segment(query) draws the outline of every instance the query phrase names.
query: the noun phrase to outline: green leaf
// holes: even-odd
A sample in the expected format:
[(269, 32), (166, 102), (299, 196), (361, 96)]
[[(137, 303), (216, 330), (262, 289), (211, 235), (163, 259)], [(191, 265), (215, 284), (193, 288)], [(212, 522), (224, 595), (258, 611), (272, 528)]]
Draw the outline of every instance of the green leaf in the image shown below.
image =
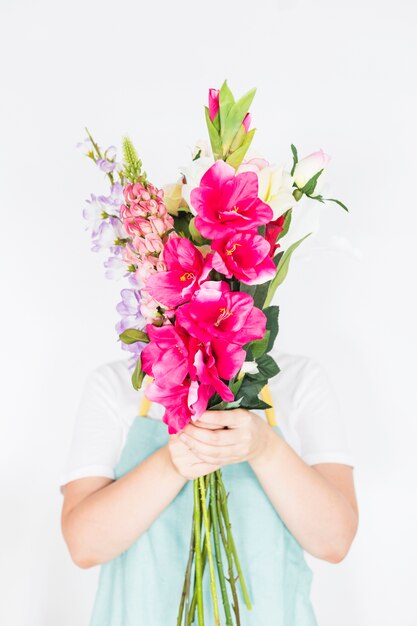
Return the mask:
[(283, 215), (285, 215), (285, 219), (283, 227), (283, 230), (279, 234), (277, 240), (278, 241), (286, 235), (289, 229), (291, 223), (292, 215), (292, 209), (290, 209)]
[(296, 249), (311, 233), (309, 233), (301, 239), (293, 244), (286, 250), (281, 258), (277, 269), (277, 273), (274, 278), (271, 282), (264, 306), (268, 306), (271, 302), (275, 292), (277, 288), (285, 279), (287, 275), (290, 261), (293, 253)]
[(188, 226), (189, 228), (189, 232), (192, 239), (197, 245), (201, 245), (203, 244), (205, 240), (204, 239), (196, 227), (194, 221), (195, 221), (195, 217), (193, 216), (190, 221)]
[(328, 198), (323, 199), (328, 202), (333, 202), (337, 204), (342, 207), (345, 211), (349, 212), (348, 208), (340, 201), (336, 199)]
[(295, 169), (296, 166), (298, 162), (298, 155), (297, 150), (294, 144), (291, 144), (291, 149), (293, 157), (293, 165), (291, 171), (291, 176), (293, 176)]
[(227, 81), (225, 80), (219, 91), (219, 105), (220, 127), (220, 132), (222, 132), (222, 128), (224, 127), (226, 120), (231, 108), (235, 102), (233, 95), (227, 84)]
[(192, 215), (189, 211), (184, 211), (180, 210), (176, 216), (173, 216), (175, 228), (173, 229), (177, 234), (181, 233), (183, 237), (191, 239), (190, 228), (189, 228)]
[(137, 392), (141, 387), (145, 376), (145, 372), (141, 369), (141, 358), (139, 357), (137, 361), (131, 378), (133, 387)]
[(256, 129), (251, 129), (247, 134), (246, 132), (245, 138), (241, 146), (227, 157), (226, 162), (231, 165), (236, 169), (238, 168), (242, 161), (253, 139)]
[(205, 116), (211, 145), (213, 153), (215, 159), (222, 158), (222, 146), (220, 136), (218, 132), (210, 118), (209, 111), (208, 107), (205, 107)]
[(240, 283), (239, 286), (239, 291), (246, 293), (247, 293), (253, 297), (256, 291), (256, 285), (248, 285), (244, 283)]
[(278, 266), (278, 265), (284, 253), (284, 251), (280, 250), (273, 258), (274, 263), (277, 268)]
[(148, 335), (143, 331), (132, 328), (127, 329), (119, 335), (120, 340), (124, 343), (129, 345), (138, 342), (144, 342), (148, 343), (149, 339)]
[(241, 402), (240, 407), (248, 409), (261, 409), (270, 408), (270, 405), (261, 400), (258, 396), (259, 393), (266, 383), (265, 379), (262, 380), (253, 378), (250, 379), (246, 374), (238, 394), (238, 398)]
[(259, 372), (258, 376), (260, 376), (264, 379), (269, 379), (273, 377), (279, 373), (280, 369), (275, 361), (271, 356), (267, 354), (263, 354), (258, 358), (256, 360)]
[(309, 196), (314, 193), (315, 188), (317, 184), (318, 179), (323, 171), (323, 167), (321, 170), (317, 172), (314, 176), (307, 181), (307, 182), (301, 189), (302, 192)]
[(266, 326), (267, 331), (269, 331), (269, 339), (267, 347), (265, 351), (267, 353), (271, 350), (273, 346), (278, 333), (279, 327), (279, 321), (278, 323), (279, 315), (279, 307), (276, 305), (272, 305), (263, 309), (264, 314), (265, 314), (267, 319)]
[(260, 339), (252, 341), (249, 345), (250, 350), (251, 349), (253, 357), (256, 359), (265, 353), (267, 349), (269, 342), (270, 334), (271, 334), (270, 330), (266, 330), (264, 337)]
[(267, 281), (263, 283), (258, 285), (257, 286), (254, 297), (254, 305), (258, 308), (262, 309), (268, 292), (270, 283), (272, 281)]
[(223, 148), (223, 153), (227, 154), (234, 139), (240, 128), (252, 102), (256, 92), (256, 88), (253, 88), (245, 94), (235, 103), (231, 107), (224, 123), (221, 121), (221, 130), (220, 130)]

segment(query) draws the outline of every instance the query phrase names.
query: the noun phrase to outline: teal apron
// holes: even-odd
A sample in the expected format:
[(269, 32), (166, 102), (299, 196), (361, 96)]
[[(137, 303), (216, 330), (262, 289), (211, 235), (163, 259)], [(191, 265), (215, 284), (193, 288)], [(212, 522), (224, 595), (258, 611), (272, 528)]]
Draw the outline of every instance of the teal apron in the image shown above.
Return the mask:
[[(240, 593), (241, 626), (317, 626), (310, 599), (312, 573), (305, 561), (302, 548), (286, 527), (263, 490), (248, 462), (241, 462), (224, 466), (222, 472), (227, 491), (231, 523), (249, 594), (253, 605), (250, 611), (246, 609)], [(189, 549), (193, 504), (193, 481), (188, 481), (182, 489), (149, 528), (127, 549), (118, 556), (101, 565), (97, 591), (90, 626), (175, 626)], [(129, 472), (149, 455), (168, 442), (167, 425), (160, 420), (139, 415), (134, 420), (129, 430), (120, 459), (115, 469), (116, 480)], [(215, 626), (209, 610), (211, 606), (207, 571), (203, 581), (206, 607), (205, 626)], [(159, 476), (154, 476), (155, 489), (158, 489)], [(277, 426), (271, 426), (280, 434)]]

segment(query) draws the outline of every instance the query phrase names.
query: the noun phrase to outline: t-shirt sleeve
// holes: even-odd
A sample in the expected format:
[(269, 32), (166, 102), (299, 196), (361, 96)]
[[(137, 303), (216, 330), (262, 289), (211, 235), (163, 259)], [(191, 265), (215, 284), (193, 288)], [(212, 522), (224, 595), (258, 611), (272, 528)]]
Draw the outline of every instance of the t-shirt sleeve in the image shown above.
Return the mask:
[(118, 396), (117, 387), (117, 378), (113, 375), (110, 365), (104, 364), (91, 371), (85, 380), (79, 401), (69, 449), (65, 464), (62, 468), (59, 483), (61, 494), (63, 485), (70, 481), (87, 476), (101, 476), (115, 479), (114, 469), (117, 463), (123, 441), (123, 430), (117, 407)]
[(344, 416), (339, 402), (328, 375), (324, 368), (317, 362), (309, 358), (303, 368), (295, 396), (294, 419), (294, 427), (297, 433), (300, 446), (300, 455), (303, 460), (310, 465), (321, 463), (342, 463), (354, 467), (354, 457), (349, 444)]

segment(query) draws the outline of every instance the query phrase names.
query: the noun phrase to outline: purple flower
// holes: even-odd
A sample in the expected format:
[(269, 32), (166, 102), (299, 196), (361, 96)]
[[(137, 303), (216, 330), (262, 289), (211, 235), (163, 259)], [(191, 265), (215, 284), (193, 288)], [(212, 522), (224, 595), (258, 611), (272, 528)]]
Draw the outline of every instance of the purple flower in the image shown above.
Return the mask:
[(98, 165), (99, 169), (105, 172), (105, 173), (109, 173), (113, 171), (116, 167), (116, 163), (111, 161), (109, 161), (103, 158), (95, 160), (97, 165)]
[(132, 355), (131, 359), (128, 361), (128, 365), (129, 369), (133, 369), (135, 367), (137, 360), (145, 346), (147, 345), (146, 343), (138, 342), (131, 344), (126, 344), (121, 342), (122, 349), (127, 351), (131, 353)]
[(115, 326), (118, 335), (128, 328), (135, 328), (141, 330), (145, 327), (146, 321), (140, 312), (141, 295), (138, 290), (124, 288), (121, 291), (122, 300), (117, 304), (116, 309), (122, 318)]
[[(127, 289), (121, 290), (122, 301), (118, 303), (116, 309), (123, 318), (114, 326), (119, 335), (125, 330), (129, 328), (135, 328), (139, 330), (145, 329), (146, 321), (140, 312), (140, 304), (141, 298), (139, 290)], [(131, 344), (126, 344), (122, 342), (121, 347), (132, 354), (132, 358), (129, 362), (129, 368), (133, 369), (139, 356), (147, 343), (142, 342), (138, 342)]]
[(111, 280), (119, 280), (120, 278), (129, 276), (132, 273), (127, 270), (126, 264), (122, 256), (122, 247), (116, 247), (114, 255), (109, 257), (104, 263), (104, 267), (106, 268), (105, 277)]

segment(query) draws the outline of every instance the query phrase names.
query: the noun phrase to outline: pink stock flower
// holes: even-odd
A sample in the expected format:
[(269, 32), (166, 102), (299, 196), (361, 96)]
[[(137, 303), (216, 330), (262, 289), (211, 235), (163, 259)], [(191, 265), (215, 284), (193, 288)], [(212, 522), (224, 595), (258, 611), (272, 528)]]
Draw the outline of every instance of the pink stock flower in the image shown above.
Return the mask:
[(231, 292), (230, 287), (225, 281), (205, 281), (189, 302), (178, 308), (176, 318), (177, 322), (193, 336), (204, 342), (209, 342), (216, 338), (236, 345), (240, 347), (249, 341), (262, 338), (266, 329), (266, 316), (262, 311), (254, 306), (253, 298), (248, 294), (241, 292)]
[(203, 414), (207, 407), (210, 398), (214, 392), (214, 387), (186, 380), (180, 385), (175, 386), (169, 385), (162, 388), (154, 381), (148, 385), (145, 391), (145, 396), (150, 400), (162, 404), (165, 408), (165, 412), (163, 416), (163, 420), (168, 426), (168, 433), (173, 434), (184, 428), (191, 419), (196, 420)]
[(271, 247), (267, 240), (255, 231), (248, 232), (238, 232), (231, 236), (226, 238), (213, 240), (211, 244), (214, 254), (208, 260), (214, 269), (223, 274), (229, 278), (233, 276), (237, 279), (246, 284), (260, 284), (272, 279), (275, 275), (276, 271), (276, 267), (270, 255)]
[(187, 239), (182, 237), (176, 237), (168, 241), (164, 248), (162, 258), (167, 267), (167, 271), (154, 274), (149, 277), (146, 283), (146, 287), (150, 294), (162, 304), (169, 307), (177, 306), (185, 301), (189, 300), (194, 291), (199, 288), (199, 283), (206, 278), (211, 268), (205, 266), (204, 258), (200, 251)]
[(197, 213), (195, 220), (195, 226), (204, 237), (211, 239), (219, 238), (234, 234), (237, 231), (245, 231), (253, 229), (259, 225), (268, 223), (272, 219), (273, 215), (271, 208), (258, 197), (258, 178), (255, 172), (244, 172), (236, 175), (233, 167), (221, 160), (217, 160), (202, 177), (199, 187), (192, 190), (191, 195), (191, 202)]
[(151, 295), (147, 293), (145, 289), (141, 289), (140, 296), (141, 296), (140, 307), (139, 307), (141, 315), (149, 322), (162, 318), (158, 310), (159, 303), (153, 299)]
[(120, 213), (124, 228), (129, 235), (133, 236), (137, 234), (145, 235), (151, 233), (161, 235), (174, 226), (173, 218), (167, 212), (163, 199), (163, 190), (149, 184), (146, 188), (139, 182), (126, 185), (123, 190), (125, 202), (120, 208)]
[(219, 90), (217, 90), (213, 88), (209, 89), (208, 101), (209, 107), (209, 117), (212, 122), (215, 118), (218, 112), (219, 108)]

